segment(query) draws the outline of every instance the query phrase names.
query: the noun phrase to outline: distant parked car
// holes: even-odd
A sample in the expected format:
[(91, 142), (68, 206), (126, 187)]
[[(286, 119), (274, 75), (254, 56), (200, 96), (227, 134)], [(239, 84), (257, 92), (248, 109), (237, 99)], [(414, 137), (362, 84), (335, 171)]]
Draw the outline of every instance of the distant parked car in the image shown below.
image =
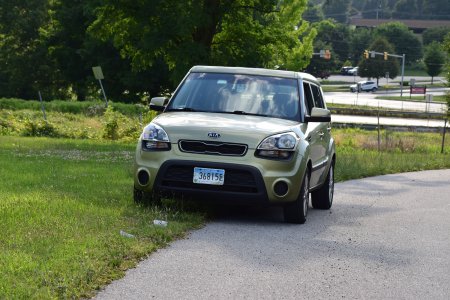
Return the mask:
[(359, 67), (355, 67), (347, 71), (347, 74), (350, 75), (354, 76), (358, 75), (358, 71)]
[(345, 66), (341, 68), (340, 73), (343, 75), (349, 75), (348, 72), (350, 70), (354, 68), (353, 66)]
[(322, 71), (315, 72), (311, 72), (312, 75), (318, 78), (325, 79), (326, 79), (330, 76), (330, 72), (326, 70), (322, 70)]
[(360, 87), (360, 91), (364, 91), (368, 92), (370, 91), (375, 92), (378, 88), (378, 86), (376, 82), (372, 81), (361, 81), (356, 84), (354, 84), (350, 86), (350, 90), (351, 92), (355, 92), (358, 91), (358, 84)]

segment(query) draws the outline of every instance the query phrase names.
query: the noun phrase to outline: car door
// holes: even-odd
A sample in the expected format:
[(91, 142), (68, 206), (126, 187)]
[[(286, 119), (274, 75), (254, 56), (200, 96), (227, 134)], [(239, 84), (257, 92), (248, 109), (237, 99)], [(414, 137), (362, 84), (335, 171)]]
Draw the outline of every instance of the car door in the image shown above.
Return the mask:
[[(310, 182), (311, 187), (315, 186), (320, 175), (317, 171), (317, 166), (320, 165), (322, 152), (321, 137), (321, 126), (320, 122), (310, 122), (307, 124), (306, 139), (309, 143), (310, 147), (310, 158), (312, 162), (312, 166)], [(310, 83), (303, 81), (303, 87), (305, 99), (305, 103), (307, 107), (306, 112), (309, 115), (312, 109), (315, 105), (314, 98)]]
[[(314, 149), (318, 152), (314, 154), (316, 157), (315, 164), (313, 161), (313, 167), (311, 179), (311, 188), (319, 184), (324, 180), (326, 167), (330, 158), (328, 153), (331, 136), (331, 122), (317, 122), (316, 125), (317, 139), (316, 144)], [(326, 108), (323, 97), (321, 89), (318, 85), (310, 83), (311, 89), (314, 100), (314, 107), (322, 108), (322, 109)]]

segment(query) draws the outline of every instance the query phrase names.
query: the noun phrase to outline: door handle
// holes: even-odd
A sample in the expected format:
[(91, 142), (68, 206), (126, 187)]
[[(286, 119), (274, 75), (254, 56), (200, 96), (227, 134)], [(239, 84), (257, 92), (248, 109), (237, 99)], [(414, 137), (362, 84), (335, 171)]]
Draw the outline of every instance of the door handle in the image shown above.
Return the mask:
[(325, 135), (324, 132), (321, 131), (320, 133), (319, 131), (318, 135), (320, 136), (321, 140), (324, 136)]

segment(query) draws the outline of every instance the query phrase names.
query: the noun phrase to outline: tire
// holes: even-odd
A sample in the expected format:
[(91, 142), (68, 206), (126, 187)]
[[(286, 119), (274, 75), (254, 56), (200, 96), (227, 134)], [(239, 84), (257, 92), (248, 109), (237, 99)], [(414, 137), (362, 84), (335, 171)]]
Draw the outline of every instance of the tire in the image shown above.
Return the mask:
[(137, 204), (141, 204), (147, 206), (154, 204), (155, 205), (160, 205), (161, 203), (161, 199), (159, 195), (158, 195), (154, 192), (149, 192), (138, 189), (134, 186), (133, 196), (134, 202)]
[(299, 224), (305, 223), (308, 211), (309, 201), (310, 196), (309, 189), (309, 181), (310, 177), (308, 169), (304, 176), (302, 184), (298, 198), (292, 203), (288, 204), (284, 206), (284, 216), (285, 222)]
[(333, 202), (334, 192), (334, 161), (333, 161), (328, 172), (326, 179), (323, 185), (317, 190), (311, 193), (311, 198), (312, 206), (316, 209), (320, 209), (327, 210), (331, 208)]
[(371, 88), (373, 89), (370, 91), (375, 92), (377, 91), (377, 88), (373, 87), (375, 88)]

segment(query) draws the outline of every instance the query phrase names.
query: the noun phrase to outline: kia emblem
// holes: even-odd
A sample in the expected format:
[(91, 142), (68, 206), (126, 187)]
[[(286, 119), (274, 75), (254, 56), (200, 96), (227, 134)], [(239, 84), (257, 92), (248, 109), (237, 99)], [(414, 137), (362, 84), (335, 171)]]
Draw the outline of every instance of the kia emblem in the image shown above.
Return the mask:
[(213, 132), (209, 132), (208, 135), (209, 138), (217, 139), (221, 137), (222, 136), (218, 133)]

